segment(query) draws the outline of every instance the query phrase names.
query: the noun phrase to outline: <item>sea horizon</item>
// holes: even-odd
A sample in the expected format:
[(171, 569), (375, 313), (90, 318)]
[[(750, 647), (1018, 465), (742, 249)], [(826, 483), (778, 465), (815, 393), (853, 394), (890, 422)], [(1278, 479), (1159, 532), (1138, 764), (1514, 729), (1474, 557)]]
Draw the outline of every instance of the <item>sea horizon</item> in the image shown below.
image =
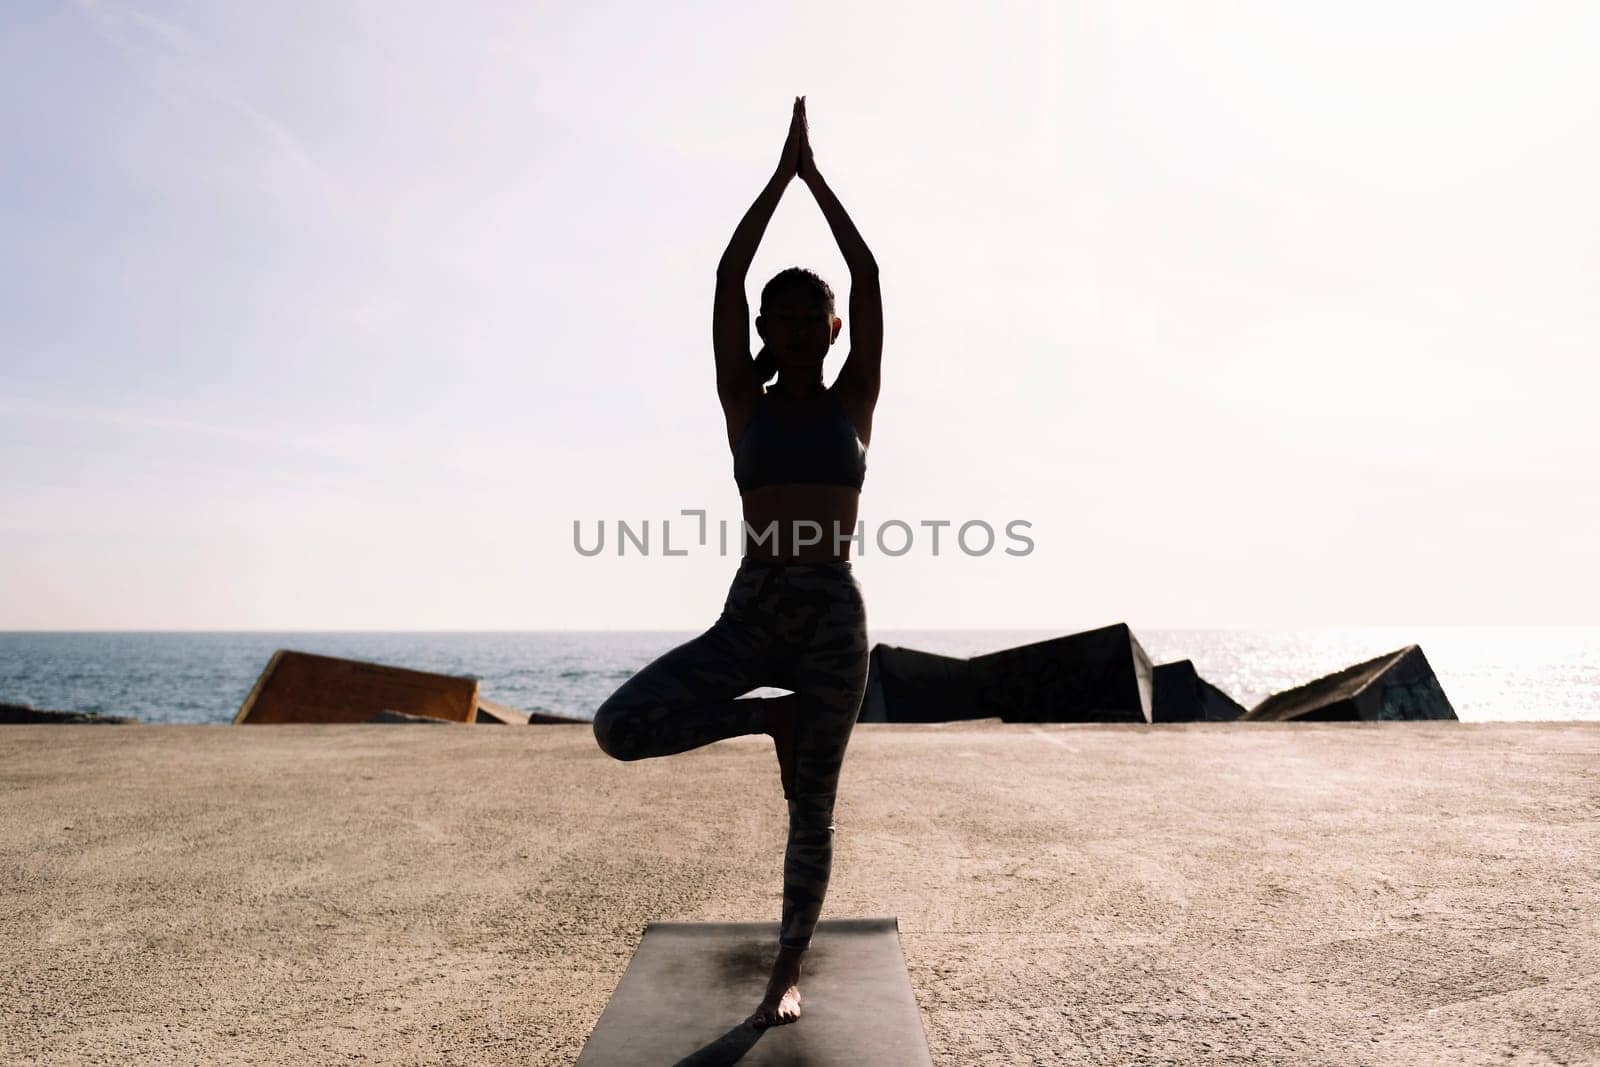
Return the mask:
[[(482, 696), (514, 708), (586, 718), (615, 687), (661, 653), (700, 631), (696, 629), (536, 630), (0, 630), (0, 701), (43, 709), (131, 716), (151, 724), (228, 724), (274, 650), (287, 648), (479, 679)], [(1411, 643), (1421, 646), (1462, 722), (1600, 720), (1600, 626), (1446, 624), (1409, 626), (1196, 629), (1131, 627), (1152, 664), (1190, 658), (1203, 676), (1247, 708), (1270, 695)], [(869, 632), (869, 641), (967, 657), (1082, 630), (1078, 629), (990, 628), (888, 628)], [(778, 689), (755, 689), (753, 695), (777, 693)]]

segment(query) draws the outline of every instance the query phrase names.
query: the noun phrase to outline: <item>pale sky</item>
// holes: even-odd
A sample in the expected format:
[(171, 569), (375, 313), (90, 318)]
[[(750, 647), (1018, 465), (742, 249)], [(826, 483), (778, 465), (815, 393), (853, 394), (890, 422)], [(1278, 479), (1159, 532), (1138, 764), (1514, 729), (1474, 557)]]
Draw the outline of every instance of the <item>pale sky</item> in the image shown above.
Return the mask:
[[(0, 629), (702, 629), (716, 619), (738, 560), (707, 548), (661, 557), (659, 525), (688, 507), (735, 525), (739, 503), (713, 379), (710, 324), (715, 265), (735, 225), (778, 161), (793, 96), (806, 94), (817, 162), (879, 260), (885, 308), (883, 383), (861, 507), (864, 521), (1031, 522), (1032, 554), (970, 557), (921, 529), (909, 553), (889, 559), (871, 543), (855, 564), (873, 628), (1255, 627), (1427, 623), (1600, 623), (1600, 436), (1591, 413), (1600, 384), (1600, 6), (1586, 3), (776, 4), (22, 3), (0, 16)], [(826, 377), (848, 351), (848, 273), (805, 186), (791, 184), (748, 279), (751, 302), (776, 270), (802, 263), (832, 281), (847, 324)], [(616, 519), (654, 526), (651, 557), (614, 555)], [(571, 524), (605, 519), (610, 551), (587, 559), (574, 550)]]

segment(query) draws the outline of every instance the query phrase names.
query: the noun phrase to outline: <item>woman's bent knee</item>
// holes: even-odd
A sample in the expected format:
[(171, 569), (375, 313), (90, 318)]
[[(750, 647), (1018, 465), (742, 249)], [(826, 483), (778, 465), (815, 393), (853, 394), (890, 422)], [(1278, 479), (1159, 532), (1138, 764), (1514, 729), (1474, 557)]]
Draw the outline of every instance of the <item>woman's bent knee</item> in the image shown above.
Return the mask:
[(603, 705), (594, 715), (593, 728), (596, 741), (601, 750), (613, 758), (623, 761), (632, 761), (641, 758), (636, 745), (629, 743), (630, 732), (620, 727), (624, 717), (618, 710), (608, 705)]

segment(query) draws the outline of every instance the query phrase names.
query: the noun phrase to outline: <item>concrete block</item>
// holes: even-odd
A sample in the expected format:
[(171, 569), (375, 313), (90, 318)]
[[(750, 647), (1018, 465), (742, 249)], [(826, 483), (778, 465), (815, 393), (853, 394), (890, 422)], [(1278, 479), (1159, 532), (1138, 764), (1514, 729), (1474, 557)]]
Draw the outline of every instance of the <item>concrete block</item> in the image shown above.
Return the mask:
[(478, 701), (478, 680), (280, 649), (274, 653), (235, 717), (234, 724), (289, 723), (365, 723), (381, 712), (395, 712), (465, 723), (472, 721)]
[(938, 722), (983, 718), (979, 702), (978, 673), (970, 660), (879, 643), (873, 648), (870, 659), (867, 692), (858, 722)]
[(970, 662), (979, 670), (981, 716), (1000, 716), (1005, 722), (1150, 722), (1152, 717), (1153, 689), (1151, 662), (1125, 623), (1118, 624), (974, 657)]
[(430, 716), (416, 715), (390, 710), (382, 710), (365, 721), (370, 724), (446, 725), (450, 725), (450, 720)]
[(473, 721), (479, 724), (500, 724), (517, 725), (528, 724), (531, 718), (530, 714), (484, 698), (480, 695)]
[(1192, 661), (1186, 659), (1152, 667), (1153, 693), (1152, 722), (1233, 721), (1243, 716), (1246, 709), (1213, 684), (1198, 675)]
[(1458, 718), (1419, 646), (1411, 645), (1274, 695), (1254, 707), (1244, 717), (1249, 720), (1306, 721), (1389, 721), (1435, 719), (1454, 720)]

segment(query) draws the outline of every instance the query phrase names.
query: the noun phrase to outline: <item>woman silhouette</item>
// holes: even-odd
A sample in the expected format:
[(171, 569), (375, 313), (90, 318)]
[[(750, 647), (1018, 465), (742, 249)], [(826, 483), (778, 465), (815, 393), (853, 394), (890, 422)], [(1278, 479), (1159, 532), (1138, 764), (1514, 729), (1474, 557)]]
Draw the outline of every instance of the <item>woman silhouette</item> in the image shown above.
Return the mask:
[[(749, 1020), (760, 1028), (799, 1018), (801, 961), (818, 920), (831, 868), (834, 800), (840, 768), (865, 687), (869, 653), (862, 593), (849, 562), (879, 381), (882, 317), (877, 265), (860, 235), (817, 170), (809, 143), (804, 100), (797, 97), (778, 170), (740, 222), (717, 268), (713, 323), (716, 377), (744, 515), (743, 556), (718, 621), (705, 633), (663, 654), (625, 682), (595, 713), (594, 728), (599, 747), (619, 760), (674, 754), (733, 736), (768, 733), (774, 740), (789, 816), (779, 948), (765, 995)], [(822, 365), (843, 324), (835, 315), (833, 292), (819, 277), (798, 267), (783, 271), (764, 286), (756, 326), (765, 347), (751, 359), (745, 280), (758, 244), (789, 181), (797, 176), (811, 189), (851, 272), (852, 349), (831, 388), (822, 383)], [(768, 685), (793, 691), (784, 697), (736, 699), (754, 688)]]

